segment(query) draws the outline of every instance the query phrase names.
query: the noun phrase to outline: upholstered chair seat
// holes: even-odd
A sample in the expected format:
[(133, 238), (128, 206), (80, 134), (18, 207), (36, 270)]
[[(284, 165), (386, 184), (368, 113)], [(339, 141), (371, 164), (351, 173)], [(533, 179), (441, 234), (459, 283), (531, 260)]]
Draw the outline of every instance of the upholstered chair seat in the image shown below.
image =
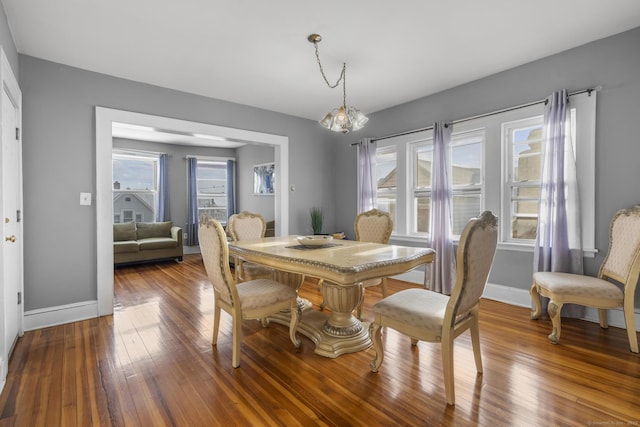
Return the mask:
[(599, 298), (623, 301), (624, 293), (620, 287), (608, 281), (595, 277), (565, 273), (537, 272), (534, 275), (534, 280), (538, 283), (544, 283), (547, 290), (553, 293), (570, 294), (575, 298), (585, 297), (588, 298)]
[(408, 326), (432, 331), (435, 333), (440, 333), (442, 329), (442, 324), (449, 299), (449, 296), (433, 292), (428, 293), (421, 289), (408, 289), (403, 291), (399, 292), (385, 298), (375, 305), (375, 312), (381, 316), (393, 322), (398, 322)]
[(251, 310), (280, 303), (289, 301), (295, 292), (292, 293), (292, 287), (284, 284), (278, 283), (268, 279), (257, 279), (250, 281), (237, 284), (237, 289), (241, 307), (242, 310)]

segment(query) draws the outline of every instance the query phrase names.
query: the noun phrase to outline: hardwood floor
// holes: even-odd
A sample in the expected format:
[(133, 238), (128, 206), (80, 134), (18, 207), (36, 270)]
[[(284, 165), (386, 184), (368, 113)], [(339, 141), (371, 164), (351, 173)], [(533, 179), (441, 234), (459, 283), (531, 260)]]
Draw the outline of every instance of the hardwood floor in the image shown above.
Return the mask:
[[(551, 345), (546, 338), (551, 326), (549, 320), (531, 321), (529, 310), (483, 299), (481, 306), (481, 339), (484, 375), (476, 375), (468, 332), (456, 340), (455, 357), (456, 407), (446, 406), (439, 346), (425, 342), (412, 349), (409, 339), (390, 330), (384, 330), (385, 359), (378, 373), (369, 372), (373, 349), (329, 359), (315, 355), (313, 342), (302, 336), (302, 348), (294, 349), (285, 326), (273, 323), (264, 330), (258, 321), (245, 321), (240, 368), (231, 368), (231, 321), (223, 314), (218, 346), (211, 347), (213, 296), (198, 255), (187, 255), (183, 264), (165, 263), (116, 269), (116, 307), (111, 316), (28, 332), (20, 339), (11, 358), (6, 386), (0, 397), (0, 426), (115, 426), (316, 425), (339, 426), (353, 425), (552, 426), (639, 425), (640, 421), (640, 356), (629, 351), (625, 330), (615, 328), (602, 331), (596, 323), (564, 319), (561, 345)], [(318, 309), (321, 299), (315, 281), (307, 280), (299, 292)], [(379, 287), (368, 288), (364, 311), (365, 318), (371, 318), (371, 305), (381, 298)], [(411, 285), (389, 279), (390, 294)]]

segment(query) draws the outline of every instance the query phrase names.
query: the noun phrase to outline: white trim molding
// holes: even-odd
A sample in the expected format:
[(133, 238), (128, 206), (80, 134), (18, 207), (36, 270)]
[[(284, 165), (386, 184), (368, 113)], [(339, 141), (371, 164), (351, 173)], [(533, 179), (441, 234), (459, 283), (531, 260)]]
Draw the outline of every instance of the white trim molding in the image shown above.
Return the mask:
[(97, 300), (88, 301), (34, 310), (26, 311), (24, 315), (24, 321), (25, 331), (33, 330), (90, 319), (97, 317), (98, 309)]

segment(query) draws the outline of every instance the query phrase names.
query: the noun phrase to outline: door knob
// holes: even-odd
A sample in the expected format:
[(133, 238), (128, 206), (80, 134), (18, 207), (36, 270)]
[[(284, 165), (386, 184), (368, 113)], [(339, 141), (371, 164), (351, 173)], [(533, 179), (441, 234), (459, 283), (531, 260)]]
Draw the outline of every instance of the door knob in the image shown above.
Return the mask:
[(17, 236), (13, 235), (9, 237), (5, 237), (5, 241), (9, 241), (13, 243), (14, 242), (16, 241), (16, 237)]

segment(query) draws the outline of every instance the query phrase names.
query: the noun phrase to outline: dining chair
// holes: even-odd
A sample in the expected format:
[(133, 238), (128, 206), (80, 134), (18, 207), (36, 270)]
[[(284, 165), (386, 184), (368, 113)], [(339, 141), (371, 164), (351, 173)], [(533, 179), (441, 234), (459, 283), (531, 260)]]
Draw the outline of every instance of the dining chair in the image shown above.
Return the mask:
[(301, 317), (301, 311), (298, 307), (296, 289), (291, 286), (268, 279), (263, 278), (237, 283), (230, 271), (228, 243), (224, 229), (218, 221), (209, 218), (200, 223), (198, 235), (202, 257), (207, 275), (213, 286), (214, 296), (214, 316), (212, 345), (216, 347), (219, 328), (221, 309), (232, 316), (232, 367), (237, 368), (240, 364), (240, 349), (242, 338), (241, 324), (244, 319), (257, 319), (263, 322), (264, 327), (269, 324), (264, 321), (270, 315), (278, 314), (284, 310), (290, 310), (291, 317), (289, 326), (290, 338), (297, 349), (301, 343), (295, 334)]
[[(240, 213), (231, 215), (228, 220), (227, 226), (229, 237), (234, 241), (257, 239), (264, 237), (266, 230), (266, 222), (261, 214), (244, 211)], [(240, 282), (261, 278), (273, 278), (273, 270), (265, 266), (253, 263), (245, 262), (235, 257), (234, 262), (234, 269), (236, 280)]]
[(561, 333), (561, 310), (564, 304), (571, 303), (598, 309), (599, 323), (602, 328), (608, 328), (608, 309), (623, 308), (630, 350), (635, 353), (639, 352), (634, 315), (635, 292), (640, 273), (640, 205), (629, 209), (620, 209), (612, 218), (609, 229), (609, 246), (608, 251), (596, 277), (585, 275), (556, 272), (537, 272), (533, 274), (533, 282), (530, 292), (534, 307), (531, 315), (531, 319), (539, 319), (542, 314), (542, 305), (540, 296), (549, 298), (547, 310), (552, 322), (552, 332), (548, 337), (551, 343), (558, 344)]
[[(374, 208), (357, 215), (354, 221), (354, 228), (356, 241), (360, 241), (374, 243), (388, 244), (393, 228), (393, 221), (391, 215), (388, 213)], [(360, 283), (363, 293), (362, 298), (356, 309), (356, 314), (359, 320), (362, 320), (362, 309), (364, 302), (364, 296), (366, 288), (373, 286), (381, 285), (381, 289), (383, 297), (387, 297), (387, 277), (375, 278), (366, 280)], [(319, 287), (322, 288), (322, 281), (319, 281)], [(322, 310), (324, 307), (324, 301), (320, 306)]]
[[(375, 209), (371, 209), (357, 215), (354, 221), (354, 228), (357, 241), (371, 242), (374, 243), (388, 244), (393, 228), (393, 220), (389, 213)], [(364, 301), (364, 294), (367, 287), (381, 285), (382, 296), (387, 298), (387, 277), (381, 278), (375, 278), (367, 280), (361, 283), (363, 290), (363, 297), (359, 305), (356, 310), (357, 316), (362, 321), (362, 309)]]
[(456, 280), (451, 296), (445, 295), (422, 288), (403, 289), (373, 305), (374, 319), (369, 330), (376, 354), (370, 365), (371, 371), (377, 372), (384, 360), (384, 350), (381, 335), (381, 328), (386, 327), (394, 329), (411, 338), (411, 344), (415, 346), (419, 340), (441, 343), (441, 349), (446, 400), (449, 405), (455, 405), (453, 355), (455, 338), (469, 328), (477, 373), (482, 373), (478, 315), (480, 299), (485, 287), (493, 261), (497, 244), (497, 219), (490, 211), (486, 211), (478, 218), (471, 219), (463, 230), (457, 250), (457, 267)]

